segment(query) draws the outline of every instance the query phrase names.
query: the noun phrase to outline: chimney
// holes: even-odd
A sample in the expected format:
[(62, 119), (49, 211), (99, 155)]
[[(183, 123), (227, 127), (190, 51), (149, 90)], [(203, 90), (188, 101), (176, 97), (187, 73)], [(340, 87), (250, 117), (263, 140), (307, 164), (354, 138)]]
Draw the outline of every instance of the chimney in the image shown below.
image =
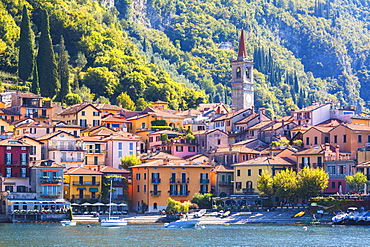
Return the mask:
[(285, 123), (283, 118), (282, 121), (282, 126), (284, 126), (284, 122)]
[(251, 108), (252, 112), (253, 114), (255, 111), (255, 106), (253, 104)]
[(207, 161), (205, 160), (203, 160), (203, 165), (206, 165), (207, 163)]
[(98, 165), (98, 171), (100, 171), (100, 165)]
[(260, 115), (265, 114), (265, 108), (259, 108), (258, 112), (259, 112)]
[(335, 150), (336, 155), (336, 159), (339, 160), (339, 152), (340, 146), (338, 145), (336, 145)]
[(167, 165), (169, 161), (169, 157), (168, 159), (167, 155), (165, 159), (163, 159), (163, 165)]

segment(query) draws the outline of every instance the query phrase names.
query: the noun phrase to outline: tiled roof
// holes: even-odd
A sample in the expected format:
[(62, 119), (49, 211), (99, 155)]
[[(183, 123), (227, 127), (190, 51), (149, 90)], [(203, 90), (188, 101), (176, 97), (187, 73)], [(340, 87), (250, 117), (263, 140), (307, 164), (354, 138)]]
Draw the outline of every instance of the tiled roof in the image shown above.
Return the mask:
[(234, 171), (233, 167), (221, 165), (216, 165), (212, 170), (215, 172), (230, 172), (230, 173), (234, 172)]
[(341, 124), (346, 127), (347, 127), (352, 130), (355, 131), (370, 131), (370, 126), (363, 125), (357, 124)]
[(153, 104), (167, 104), (169, 103), (164, 101), (158, 100), (152, 103)]
[(241, 141), (233, 144), (233, 146), (235, 146), (244, 145), (254, 141), (259, 140), (258, 138), (253, 138), (255, 139), (250, 139)]
[(185, 117), (178, 115), (177, 114), (176, 116), (175, 111), (165, 110), (160, 110), (156, 108), (152, 107), (146, 107), (148, 108), (144, 109), (143, 113), (146, 113), (150, 115), (155, 114), (153, 115), (164, 117), (179, 118), (183, 119)]
[(178, 112), (177, 115), (186, 116), (194, 116), (194, 117), (202, 114), (199, 110), (191, 109), (187, 110)]
[(265, 121), (261, 122), (249, 128), (249, 130), (256, 130), (261, 129), (269, 125), (270, 124), (272, 124), (272, 121)]
[(196, 159), (202, 158), (202, 157), (206, 160), (210, 159), (206, 156), (202, 154), (197, 154), (195, 155), (188, 155), (183, 157), (183, 159), (187, 160), (192, 161)]
[(104, 141), (99, 139), (91, 136), (83, 136), (85, 137), (81, 137), (81, 140), (85, 142), (106, 142)]
[(109, 136), (113, 133), (116, 133), (112, 130), (102, 129), (92, 134), (91, 136)]
[(295, 126), (295, 127), (290, 130), (292, 131), (306, 131), (313, 127), (312, 125), (299, 125)]
[(222, 131), (218, 129), (208, 129), (206, 130), (195, 131), (194, 130), (193, 135), (198, 135), (209, 134), (215, 131), (218, 131), (224, 133), (225, 135), (229, 135), (223, 131)]
[(74, 168), (70, 168), (63, 174), (68, 175), (103, 175), (103, 173), (101, 172), (88, 169), (81, 167), (72, 167)]
[(46, 140), (51, 138), (60, 134), (65, 134), (76, 138), (75, 136), (67, 132), (60, 130), (59, 131), (47, 134), (36, 139), (39, 140)]
[(253, 165), (292, 165), (292, 166), (296, 164), (297, 163), (288, 158), (284, 157), (260, 157), (253, 159), (232, 165), (234, 166)]
[[(113, 133), (109, 136), (102, 139), (104, 141), (114, 140), (131, 141), (139, 141), (140, 139), (140, 137), (131, 133), (126, 132), (122, 131), (118, 131), (120, 132)], [(95, 136), (95, 135), (96, 134), (92, 135)]]
[(122, 111), (127, 110), (123, 108), (116, 105), (113, 105), (105, 103), (93, 103), (91, 104), (97, 108), (97, 109), (102, 110), (109, 110)]
[(284, 126), (282, 122), (278, 122), (262, 130), (263, 131), (273, 131), (281, 128), (282, 127), (283, 127), (293, 122), (284, 122)]
[[(320, 145), (306, 149), (296, 153), (295, 155), (316, 155), (323, 154), (325, 152), (326, 148), (325, 149), (325, 144), (321, 144), (323, 145)], [(332, 146), (330, 146), (330, 151), (335, 151), (335, 148)]]
[(125, 118), (113, 116), (112, 115), (108, 115), (108, 116), (102, 119), (102, 122), (117, 122), (124, 123), (128, 123), (130, 122), (125, 119)]
[(10, 139), (7, 139), (0, 141), (0, 146), (32, 146), (32, 145), (25, 143), (24, 143), (17, 139), (18, 140)]
[(235, 123), (235, 125), (241, 124), (245, 124), (252, 120), (253, 119), (259, 116), (259, 114), (257, 113), (252, 113), (252, 114), (245, 118)]
[[(51, 160), (38, 160), (36, 161), (32, 161), (30, 166), (35, 167), (41, 167), (45, 168), (50, 167), (59, 168), (63, 168), (64, 166), (57, 164), (55, 161)], [(51, 162), (51, 165), (45, 165), (45, 162), (49, 162), (47, 161)]]
[(243, 113), (244, 112), (251, 110), (249, 109), (242, 109), (235, 112), (226, 114), (225, 114), (219, 117), (214, 119), (213, 121), (222, 121), (228, 119), (233, 118), (233, 117)]
[(36, 98), (40, 99), (44, 98), (40, 96), (32, 93), (18, 93), (20, 92), (16, 93), (16, 95), (20, 96), (18, 97), (27, 98)]
[(0, 110), (0, 115), (22, 115), (18, 113), (8, 109), (2, 108)]
[(181, 135), (181, 133), (175, 131), (167, 130), (161, 130), (163, 131), (159, 131), (152, 133), (148, 134), (148, 136), (153, 135), (158, 135), (165, 134), (169, 135), (167, 134), (172, 135)]
[(107, 173), (130, 173), (130, 171), (125, 169), (120, 169), (108, 166), (100, 166), (100, 172)]
[(74, 114), (80, 111), (89, 106), (91, 106), (95, 108), (96, 108), (96, 107), (89, 103), (78, 103), (80, 104), (76, 104), (68, 107), (58, 114), (61, 115), (65, 115)]
[(261, 153), (253, 149), (245, 147), (246, 146), (233, 146), (230, 148), (219, 148), (214, 152), (213, 152), (214, 154), (221, 153), (247, 153), (253, 154), (257, 154)]
[(27, 123), (19, 125), (17, 128), (29, 128), (27, 127), (34, 128), (53, 128), (53, 125), (46, 123), (38, 121), (34, 121), (34, 122)]
[(305, 107), (301, 109), (293, 111), (295, 112), (293, 113), (303, 112), (312, 111), (317, 109), (326, 105), (329, 105), (326, 103), (322, 103), (320, 104), (321, 103)]
[(166, 153), (162, 152), (158, 152), (160, 153), (155, 153), (147, 154), (149, 153), (143, 154), (141, 155), (140, 159), (143, 160), (150, 160), (157, 159), (161, 160), (165, 159), (169, 159), (173, 160), (177, 159), (182, 160), (182, 158)]

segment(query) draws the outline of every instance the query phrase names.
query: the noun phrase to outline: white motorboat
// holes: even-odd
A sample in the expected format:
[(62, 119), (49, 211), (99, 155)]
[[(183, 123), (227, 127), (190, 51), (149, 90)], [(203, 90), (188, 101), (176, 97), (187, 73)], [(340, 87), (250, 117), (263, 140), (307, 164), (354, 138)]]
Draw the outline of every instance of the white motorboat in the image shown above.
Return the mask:
[(125, 226), (127, 225), (127, 221), (124, 220), (117, 217), (111, 217), (111, 213), (112, 197), (112, 181), (111, 179), (110, 190), (110, 199), (109, 208), (108, 219), (103, 219), (101, 222), (101, 226), (104, 227), (116, 227)]
[(68, 220), (64, 220), (59, 222), (64, 226), (76, 226), (76, 222), (74, 221)]
[(201, 209), (200, 211), (194, 214), (195, 219), (196, 218), (199, 218), (205, 215), (206, 213), (206, 209)]
[(198, 226), (199, 225), (199, 221), (197, 220), (180, 220), (173, 222), (169, 223), (165, 223), (164, 226), (166, 228), (193, 228)]

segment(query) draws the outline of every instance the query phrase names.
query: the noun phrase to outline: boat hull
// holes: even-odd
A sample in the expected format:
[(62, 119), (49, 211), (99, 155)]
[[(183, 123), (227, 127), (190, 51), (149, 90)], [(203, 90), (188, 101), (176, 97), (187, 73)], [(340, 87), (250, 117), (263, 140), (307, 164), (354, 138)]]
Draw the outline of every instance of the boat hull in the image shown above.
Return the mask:
[(199, 225), (199, 221), (195, 220), (188, 220), (190, 221), (184, 220), (179, 220), (181, 221), (177, 221), (165, 224), (165, 228), (193, 228)]
[(64, 226), (76, 226), (76, 222), (74, 221), (60, 221), (60, 223)]
[(101, 224), (102, 227), (115, 227), (126, 226), (127, 224), (127, 222), (123, 220), (105, 220), (107, 221), (102, 221)]

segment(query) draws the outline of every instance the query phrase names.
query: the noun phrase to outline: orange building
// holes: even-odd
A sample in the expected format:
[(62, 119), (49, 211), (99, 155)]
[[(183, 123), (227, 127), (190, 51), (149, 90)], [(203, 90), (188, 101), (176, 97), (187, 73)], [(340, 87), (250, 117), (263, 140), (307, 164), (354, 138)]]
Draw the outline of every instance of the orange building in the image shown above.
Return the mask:
[(145, 205), (147, 205), (147, 212), (159, 212), (167, 207), (166, 201), (170, 197), (178, 201), (190, 201), (193, 197), (195, 193), (205, 193), (211, 191), (210, 177), (211, 165), (205, 162), (203, 163), (194, 163), (190, 161), (180, 159), (176, 160), (165, 159), (163, 160), (157, 160), (131, 167), (132, 171), (132, 196), (133, 209), (140, 212), (144, 209)]

